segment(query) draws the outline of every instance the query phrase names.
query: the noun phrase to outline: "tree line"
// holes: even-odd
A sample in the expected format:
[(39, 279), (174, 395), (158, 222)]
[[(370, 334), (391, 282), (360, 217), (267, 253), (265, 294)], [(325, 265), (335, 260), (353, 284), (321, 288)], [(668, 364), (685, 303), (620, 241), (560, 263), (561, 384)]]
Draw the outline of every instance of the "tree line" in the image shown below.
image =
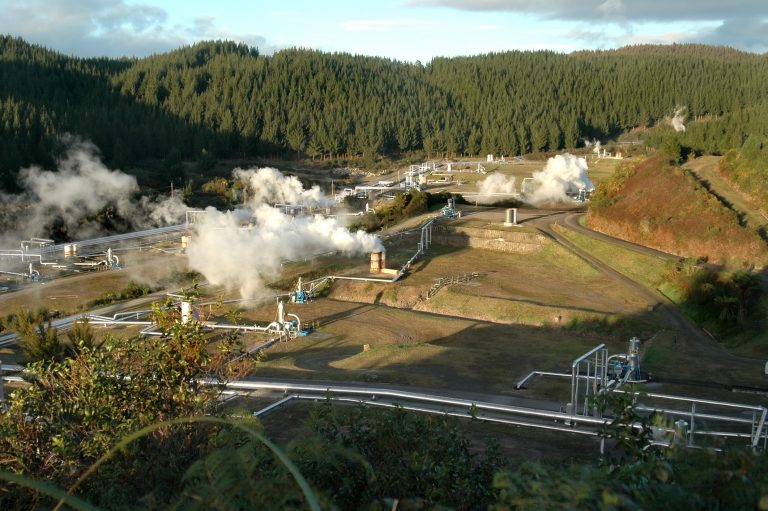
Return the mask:
[(32, 164), (50, 165), (61, 150), (58, 136), (65, 131), (93, 140), (111, 166), (128, 167), (146, 159), (229, 157), (278, 156), (368, 158), (422, 150), (427, 157), (473, 155), (488, 153), (509, 155), (577, 147), (587, 138), (605, 139), (630, 128), (650, 126), (671, 115), (677, 106), (685, 106), (691, 119), (717, 119), (725, 115), (747, 131), (750, 121), (737, 113), (768, 100), (768, 60), (762, 56), (698, 45), (628, 47), (618, 51), (560, 54), (549, 51), (514, 51), (456, 58), (436, 58), (426, 65), (405, 63), (388, 59), (292, 48), (267, 56), (246, 45), (226, 41), (204, 42), (142, 59), (82, 59), (63, 55), (9, 36), (1, 36), (0, 49), (0, 184), (12, 188), (17, 168)]

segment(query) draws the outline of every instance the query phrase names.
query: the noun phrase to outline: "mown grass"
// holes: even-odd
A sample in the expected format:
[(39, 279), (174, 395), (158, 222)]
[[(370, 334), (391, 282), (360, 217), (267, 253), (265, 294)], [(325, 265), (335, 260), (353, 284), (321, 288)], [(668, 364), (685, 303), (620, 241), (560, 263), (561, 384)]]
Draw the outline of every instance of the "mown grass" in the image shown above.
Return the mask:
[[(689, 292), (686, 288), (688, 276), (685, 269), (679, 270), (675, 261), (666, 261), (652, 256), (644, 255), (611, 243), (589, 237), (562, 227), (555, 227), (558, 231), (576, 245), (586, 250), (619, 272), (652, 289), (656, 289), (660, 292), (692, 320), (710, 331), (716, 332), (718, 328), (717, 318), (702, 309), (701, 305), (690, 299)], [(753, 328), (743, 331), (731, 333), (719, 340), (722, 345), (733, 353), (745, 356), (768, 356), (768, 332), (756, 332)], [(768, 304), (762, 302), (761, 309), (768, 310)], [(695, 273), (695, 267), (691, 266), (690, 271)]]
[[(617, 271), (650, 288), (655, 289), (665, 284), (666, 277), (675, 266), (674, 261), (669, 261), (634, 251), (613, 243), (596, 239), (561, 226), (555, 226), (555, 230), (577, 246), (587, 251)], [(669, 289), (670, 294), (674, 294), (675, 290)]]
[(571, 324), (584, 324), (594, 321), (608, 321), (612, 315), (580, 311), (556, 305), (544, 305), (528, 303), (523, 301), (512, 300), (466, 294), (459, 288), (448, 288), (436, 295), (429, 303), (430, 310), (439, 310), (446, 314), (500, 323), (536, 326), (565, 326)]

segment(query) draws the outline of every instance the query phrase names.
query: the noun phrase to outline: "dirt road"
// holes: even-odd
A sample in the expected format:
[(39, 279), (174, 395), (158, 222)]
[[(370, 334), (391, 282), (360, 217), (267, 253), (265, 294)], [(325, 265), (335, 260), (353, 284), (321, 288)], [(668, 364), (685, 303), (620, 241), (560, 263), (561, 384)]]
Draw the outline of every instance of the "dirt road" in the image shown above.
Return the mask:
[[(681, 346), (685, 343), (685, 351), (693, 356), (706, 358), (732, 370), (743, 371), (747, 374), (759, 374), (764, 360), (732, 354), (714, 340), (688, 318), (667, 298), (657, 290), (649, 288), (618, 272), (586, 251), (575, 245), (552, 229), (555, 222), (599, 240), (609, 242), (648, 255), (665, 259), (677, 260), (679, 257), (608, 236), (581, 226), (578, 222), (579, 213), (563, 213), (562, 215), (550, 216), (531, 221), (543, 232), (603, 273), (609, 276), (632, 292), (644, 298), (650, 306), (661, 312), (668, 320), (680, 338)], [(702, 374), (702, 378), (707, 377), (701, 383), (714, 384), (721, 383), (727, 387), (727, 382), (721, 382), (718, 374), (706, 375)], [(675, 380), (675, 374), (659, 375), (669, 381)]]

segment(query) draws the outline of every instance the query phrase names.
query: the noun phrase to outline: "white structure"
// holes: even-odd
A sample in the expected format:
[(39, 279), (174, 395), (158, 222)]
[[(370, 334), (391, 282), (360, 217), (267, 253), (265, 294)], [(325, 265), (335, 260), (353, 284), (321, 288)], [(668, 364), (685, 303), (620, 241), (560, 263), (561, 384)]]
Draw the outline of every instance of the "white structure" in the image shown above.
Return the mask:
[(181, 301), (181, 323), (184, 324), (190, 323), (189, 322), (192, 317), (192, 306), (191, 302), (185, 301)]
[(517, 208), (508, 208), (506, 211), (506, 215), (504, 225), (505, 227), (509, 227), (517, 225)]

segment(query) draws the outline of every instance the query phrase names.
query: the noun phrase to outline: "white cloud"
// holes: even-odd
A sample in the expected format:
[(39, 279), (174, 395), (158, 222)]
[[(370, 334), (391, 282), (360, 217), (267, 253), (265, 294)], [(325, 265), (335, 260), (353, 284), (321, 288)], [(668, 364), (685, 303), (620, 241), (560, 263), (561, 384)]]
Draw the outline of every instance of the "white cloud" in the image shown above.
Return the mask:
[[(577, 23), (586, 22), (619, 26), (624, 32), (623, 36), (604, 39), (605, 43), (621, 45), (639, 41), (662, 42), (692, 42), (730, 46), (748, 51), (763, 52), (768, 51), (768, 11), (765, 0), (734, 0), (726, 2), (719, 0), (630, 0), (550, 0), (546, 1), (532, 0), (407, 0), (406, 5), (413, 7), (449, 8), (477, 12), (507, 12), (531, 15), (543, 20), (553, 20)], [(644, 35), (636, 36), (639, 27), (646, 23), (677, 24), (683, 21), (699, 25), (685, 32), (672, 27), (662, 36)], [(718, 23), (715, 28), (709, 27), (710, 23)]]
[(498, 11), (523, 12), (560, 20), (585, 20), (597, 17), (620, 17), (635, 21), (720, 20), (735, 17), (766, 17), (766, 6), (764, 0), (733, 0), (726, 2), (719, 0), (698, 0), (694, 2), (687, 0), (582, 0), (576, 1), (568, 0), (408, 0), (407, 5), (425, 7), (445, 7), (471, 11)]
[(132, 4), (125, 0), (58, 0), (53, 2), (42, 0), (0, 0), (0, 33), (8, 33), (65, 53), (86, 57), (101, 56), (117, 57), (124, 56), (142, 56), (167, 51), (204, 39), (221, 38), (232, 39), (259, 47), (262, 52), (268, 53), (275, 50), (263, 37), (256, 34), (231, 34), (216, 28), (214, 17), (197, 18), (190, 26), (171, 25), (167, 11), (161, 8), (145, 4)]

